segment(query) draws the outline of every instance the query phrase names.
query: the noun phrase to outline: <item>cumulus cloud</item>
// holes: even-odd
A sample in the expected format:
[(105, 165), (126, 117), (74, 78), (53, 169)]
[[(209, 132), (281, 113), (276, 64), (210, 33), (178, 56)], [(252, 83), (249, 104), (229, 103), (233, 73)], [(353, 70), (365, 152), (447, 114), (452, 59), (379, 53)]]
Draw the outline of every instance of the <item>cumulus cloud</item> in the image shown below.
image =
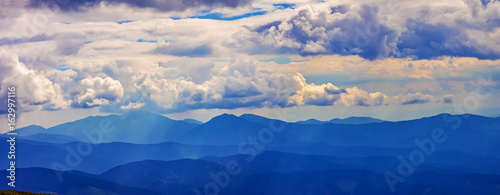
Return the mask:
[[(166, 113), (186, 111), (192, 109), (210, 109), (215, 108), (232, 109), (236, 108), (289, 107), (308, 105), (325, 106), (343, 105), (348, 106), (379, 106), (393, 104), (420, 104), (434, 101), (434, 97), (420, 93), (399, 95), (390, 97), (380, 92), (371, 92), (355, 87), (340, 88), (331, 83), (318, 84), (310, 83), (299, 73), (288, 74), (263, 70), (259, 68), (259, 61), (252, 56), (241, 56), (232, 61), (218, 65), (214, 65), (201, 60), (186, 60), (158, 63), (149, 66), (128, 64), (126, 69), (117, 68), (120, 63), (109, 63), (105, 66), (96, 66), (97, 70), (90, 71), (88, 66), (70, 65), (71, 69), (63, 71), (55, 70), (35, 71), (29, 69), (10, 55), (11, 61), (6, 61), (9, 57), (3, 57), (2, 68), (6, 74), (14, 75), (24, 82), (20, 90), (29, 90), (32, 94), (21, 96), (28, 104), (41, 106), (45, 109), (78, 108), (89, 108), (97, 106), (113, 106), (122, 110), (133, 109), (156, 109)], [(186, 63), (205, 63), (194, 70), (205, 70), (194, 74), (189, 71), (195, 66)], [(110, 65), (115, 79), (101, 72)], [(5, 76), (2, 86), (10, 80), (15, 77)], [(193, 76), (206, 77), (200, 80), (192, 79)], [(192, 67), (184, 70), (184, 66)], [(102, 76), (90, 76), (98, 74)]]
[[(7, 94), (7, 88), (12, 86), (16, 87), (17, 103), (20, 107), (26, 111), (38, 110), (43, 109), (47, 110), (60, 109), (68, 107), (69, 103), (62, 95), (60, 85), (51, 81), (38, 71), (29, 68), (24, 64), (20, 62), (18, 56), (12, 53), (0, 50), (0, 77), (1, 81), (0, 86), (0, 92), (3, 94)], [(0, 97), (0, 102), (6, 103), (7, 101), (6, 96)], [(5, 112), (5, 108), (0, 108), (0, 112)]]
[(376, 106), (385, 105), (389, 104), (389, 100), (387, 96), (386, 95), (379, 92), (371, 93), (369, 93), (363, 90), (358, 89), (357, 87), (352, 87), (354, 88), (350, 88), (346, 89), (347, 93), (343, 94), (342, 93), (341, 99), (342, 103), (347, 106)]
[(337, 7), (320, 9), (309, 6), (301, 7), (294, 16), (280, 23), (275, 23), (266, 29), (258, 28), (260, 31), (257, 40), (264, 46), (268, 46), (279, 49), (278, 51), (288, 48), (294, 50), (303, 55), (324, 54), (330, 54), (334, 53), (348, 55), (352, 54), (356, 55), (360, 55), (366, 58), (373, 59), (382, 56), (387, 56), (394, 49), (390, 43), (395, 41), (395, 37), (394, 32), (379, 23), (377, 15), (378, 11), (377, 7), (364, 5), (358, 6), (341, 6)]
[(120, 82), (109, 77), (104, 78), (98, 77), (89, 77), (79, 81), (77, 86), (76, 86), (69, 91), (73, 99), (71, 106), (77, 108), (88, 108), (100, 105), (108, 105), (112, 101), (119, 101), (122, 96), (123, 98), (124, 90)]
[[(257, 65), (258, 61), (254, 57), (241, 57), (226, 65), (218, 68), (215, 74), (210, 79), (198, 84), (184, 79), (167, 79), (161, 76), (163, 72), (155, 72), (141, 71), (133, 76), (129, 93), (139, 94), (140, 97), (149, 99), (153, 103), (160, 107), (166, 112), (176, 112), (191, 109), (201, 109), (220, 108), (229, 109), (245, 107), (259, 108), (264, 107), (287, 107), (307, 105), (328, 106), (336, 105), (353, 106), (377, 106), (393, 104), (410, 104), (427, 103), (433, 100), (432, 96), (418, 93), (414, 94), (406, 94), (390, 97), (380, 92), (369, 92), (356, 87), (348, 88), (340, 88), (330, 83), (320, 84), (308, 83), (304, 77), (299, 73), (288, 75), (281, 73), (275, 73), (259, 70)], [(122, 105), (123, 109), (132, 105)]]
[(458, 56), (475, 57), (485, 59), (500, 59), (500, 43), (498, 38), (500, 29), (500, 15), (498, 11), (500, 7), (500, 2), (494, 0), (481, 6), (481, 2), (464, 4), (464, 2), (456, 0), (457, 1), (447, 1), (433, 7), (435, 3), (416, 1), (407, 1), (386, 3), (380, 2), (363, 2), (355, 1), (351, 3), (322, 6), (305, 6), (298, 8), (297, 12), (287, 19), (256, 27), (251, 30), (257, 45), (247, 44), (253, 52), (297, 53), (303, 55), (331, 54), (352, 55), (359, 55), (367, 59), (373, 59), (389, 57), (409, 57), (421, 59), (427, 59), (439, 56)]
[(140, 102), (131, 102), (127, 105), (121, 106), (120, 109), (128, 110), (131, 109), (138, 109), (143, 107), (144, 105), (145, 107), (145, 103), (138, 101)]

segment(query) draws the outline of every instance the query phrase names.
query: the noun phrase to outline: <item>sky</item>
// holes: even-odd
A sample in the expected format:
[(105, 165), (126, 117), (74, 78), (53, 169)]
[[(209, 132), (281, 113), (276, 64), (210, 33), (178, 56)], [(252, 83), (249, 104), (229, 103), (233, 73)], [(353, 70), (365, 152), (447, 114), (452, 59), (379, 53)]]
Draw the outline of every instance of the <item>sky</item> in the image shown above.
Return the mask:
[[(311, 118), (323, 120), (353, 116), (367, 116), (393, 121), (406, 120), (444, 113), (460, 114), (471, 113), (495, 117), (500, 115), (500, 10), (500, 2), (495, 0), (392, 1), (388, 0), (319, 1), (313, 0), (148, 0), (142, 1), (120, 0), (0, 0), (0, 95), (1, 105), (6, 105), (8, 87), (15, 85), (17, 96), (18, 127), (35, 124), (48, 127), (93, 115), (106, 115), (138, 110), (154, 112), (175, 119), (193, 118), (204, 121), (223, 113), (243, 114), (250, 113), (290, 121), (305, 120)], [(6, 126), (7, 105), (0, 108), (0, 125)]]

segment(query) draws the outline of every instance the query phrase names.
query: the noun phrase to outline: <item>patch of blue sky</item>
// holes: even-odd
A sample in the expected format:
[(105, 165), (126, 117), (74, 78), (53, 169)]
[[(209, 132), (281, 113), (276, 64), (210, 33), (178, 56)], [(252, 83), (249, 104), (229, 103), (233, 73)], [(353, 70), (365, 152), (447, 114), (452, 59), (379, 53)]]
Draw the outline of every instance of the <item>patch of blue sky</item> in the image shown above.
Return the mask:
[(272, 61), (278, 64), (288, 64), (292, 62), (298, 62), (309, 61), (307, 60), (295, 60), (295, 61), (290, 59), (289, 57), (284, 56), (281, 56), (277, 57), (264, 60), (261, 61), (265, 62), (269, 62)]
[(121, 24), (133, 22), (133, 20), (126, 20), (122, 21), (117, 21), (118, 24)]
[(89, 44), (94, 42), (92, 41), (88, 41), (84, 42), (84, 44)]
[(254, 12), (248, 13), (241, 15), (226, 17), (227, 16), (221, 13), (209, 13), (204, 15), (194, 16), (189, 17), (189, 18), (206, 19), (219, 20), (228, 21), (239, 20), (239, 19), (251, 17), (256, 16), (263, 15), (267, 13), (267, 11), (257, 11), (259, 12)]
[(293, 9), (295, 8), (295, 4), (283, 3), (281, 4), (273, 4), (273, 6), (274, 6), (278, 9), (289, 9), (287, 8)]
[(70, 69), (71, 68), (67, 67), (67, 65), (60, 65), (53, 67), (57, 70), (61, 71), (65, 71)]
[(338, 74), (330, 74), (310, 75), (303, 75), (307, 82), (310, 83), (318, 84), (331, 83), (339, 87), (344, 86), (351, 86), (355, 84), (359, 84), (362, 82), (358, 81), (352, 81), (351, 76), (351, 75), (346, 74), (342, 74), (336, 73)]
[(157, 40), (150, 40), (142, 39), (138, 39), (137, 42), (144, 42), (153, 43), (157, 43)]
[[(383, 78), (363, 79), (355, 79), (356, 76), (350, 73), (333, 73), (329, 74), (323, 74), (303, 75), (307, 82), (307, 83), (322, 84), (327, 83), (331, 83), (336, 86), (342, 88), (346, 87), (363, 86), (371, 86), (377, 84), (380, 86), (387, 86), (383, 91), (384, 94), (389, 95), (396, 95), (401, 92), (396, 90), (397, 88), (392, 85), (396, 85), (412, 83), (421, 83), (432, 82), (432, 80), (425, 78), (408, 78), (404, 79), (390, 78), (381, 79)], [(423, 91), (428, 95), (434, 92), (425, 90)], [(444, 86), (442, 86), (444, 90), (448, 89)]]

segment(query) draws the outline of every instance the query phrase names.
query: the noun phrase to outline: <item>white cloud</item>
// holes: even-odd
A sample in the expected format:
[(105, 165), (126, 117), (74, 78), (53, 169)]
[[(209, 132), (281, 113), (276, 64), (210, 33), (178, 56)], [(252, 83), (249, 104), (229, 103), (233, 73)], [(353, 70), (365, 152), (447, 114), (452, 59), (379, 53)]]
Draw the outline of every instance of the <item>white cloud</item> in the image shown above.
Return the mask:
[(124, 90), (120, 82), (109, 77), (104, 78), (98, 77), (88, 77), (78, 82), (78, 85), (70, 89), (70, 93), (73, 99), (72, 107), (81, 107), (86, 108), (95, 106), (100, 105), (108, 105), (112, 101), (120, 101), (124, 94)]
[[(12, 86), (16, 87), (17, 103), (21, 108), (27, 111), (43, 109), (49, 110), (66, 108), (69, 104), (69, 102), (65, 100), (61, 93), (61, 89), (59, 84), (54, 83), (44, 76), (39, 71), (27, 68), (26, 65), (20, 62), (18, 56), (12, 53), (0, 50), (0, 76), (1, 80), (0, 87), (1, 94), (7, 94), (7, 88)], [(2, 96), (1, 102), (6, 102), (6, 96)], [(3, 107), (1, 111), (4, 111)]]
[(500, 71), (500, 60), (484, 60), (468, 57), (445, 57), (429, 60), (424, 59), (420, 60), (415, 60), (408, 58), (388, 58), (370, 61), (358, 56), (322, 55), (314, 56), (304, 57), (305, 61), (294, 62), (286, 65), (286, 67), (281, 66), (277, 66), (273, 63), (262, 64), (266, 70), (277, 72), (285, 72), (290, 73), (299, 72), (305, 75), (316, 75), (341, 74), (352, 75), (351, 80), (382, 79), (429, 79), (436, 80), (441, 79), (464, 78), (471, 78), (475, 76), (470, 72), (487, 73), (494, 71)]
[(205, 82), (197, 84), (191, 81), (182, 79), (168, 79), (161, 76), (161, 71), (150, 72), (146, 71), (140, 71), (132, 77), (132, 88), (128, 88), (130, 93), (138, 94), (142, 98), (147, 97), (154, 103), (162, 108), (167, 112), (178, 112), (190, 109), (211, 108), (224, 108), (229, 109), (247, 107), (259, 108), (264, 107), (286, 107), (308, 105), (326, 106), (331, 105), (358, 106), (377, 106), (393, 104), (427, 103), (432, 96), (420, 94), (408, 94), (390, 97), (380, 92), (368, 92), (355, 87), (342, 89), (330, 83), (320, 84), (307, 83), (305, 78), (299, 73), (288, 75), (281, 73), (273, 73), (260, 70), (254, 57), (243, 56), (226, 65), (218, 68), (218, 72)]
[(142, 108), (145, 104), (145, 103), (138, 101), (140, 102), (131, 102), (127, 105), (125, 107), (125, 105), (120, 107), (120, 109), (128, 110), (131, 109), (137, 109)]
[(369, 93), (363, 90), (358, 89), (357, 87), (352, 87), (354, 88), (347, 88), (346, 90), (347, 92), (341, 96), (341, 103), (347, 106), (377, 106), (390, 104), (387, 96), (386, 95), (379, 92), (371, 93)]

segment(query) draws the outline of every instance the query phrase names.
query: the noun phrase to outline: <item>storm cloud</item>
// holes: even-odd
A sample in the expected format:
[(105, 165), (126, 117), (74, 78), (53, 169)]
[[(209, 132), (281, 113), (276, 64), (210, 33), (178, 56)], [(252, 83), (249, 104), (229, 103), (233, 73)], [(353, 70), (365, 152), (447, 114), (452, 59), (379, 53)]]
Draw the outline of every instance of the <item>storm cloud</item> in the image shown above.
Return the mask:
[(346, 55), (358, 55), (370, 60), (391, 57), (410, 57), (416, 59), (430, 59), (441, 56), (475, 57), (481, 59), (500, 59), (500, 13), (500, 1), (491, 1), (481, 5), (481, 2), (470, 1), (462, 2), (447, 1), (437, 6), (430, 6), (428, 3), (405, 1), (390, 4), (364, 3), (354, 3), (320, 7), (308, 6), (300, 7), (294, 15), (287, 19), (251, 28), (255, 39), (252, 39), (259, 44), (247, 45), (248, 51), (259, 53), (271, 52), (278, 53), (296, 53), (304, 56), (313, 55), (335, 54)]

